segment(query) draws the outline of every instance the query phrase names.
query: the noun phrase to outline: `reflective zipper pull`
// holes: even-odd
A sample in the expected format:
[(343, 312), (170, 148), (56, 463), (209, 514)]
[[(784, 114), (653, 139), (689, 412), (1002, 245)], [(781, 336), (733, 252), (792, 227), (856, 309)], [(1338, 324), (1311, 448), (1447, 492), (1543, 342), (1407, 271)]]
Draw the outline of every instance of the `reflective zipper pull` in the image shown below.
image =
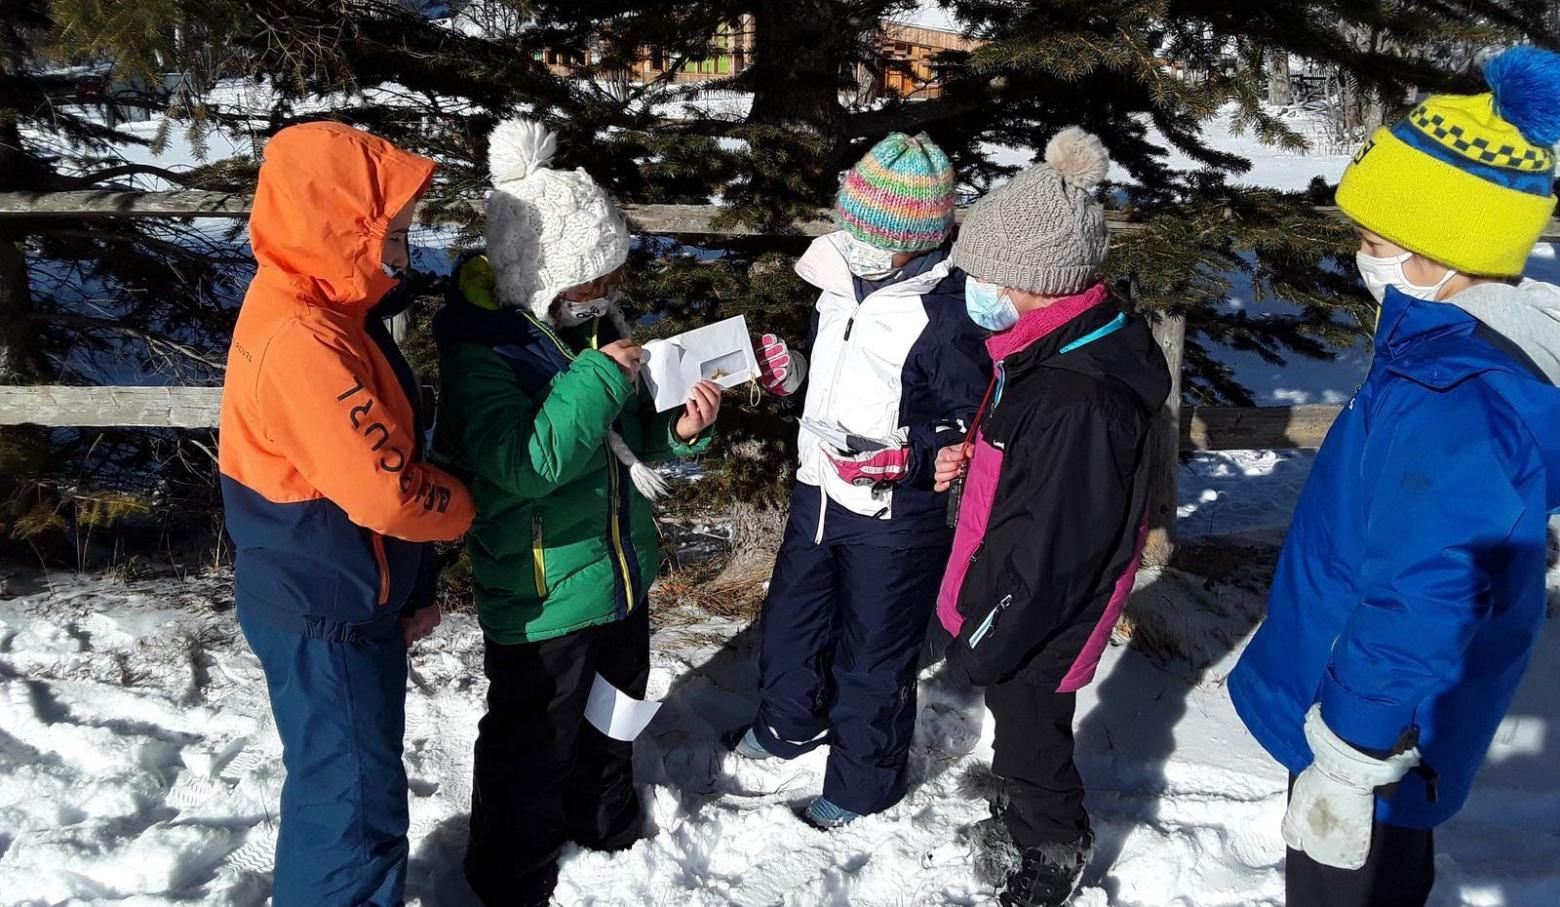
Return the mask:
[(1013, 596), (1009, 594), (1002, 599), (991, 611), (972, 635), (969, 644), (971, 649), (975, 648), (989, 633), (993, 628), (1000, 614), (1011, 604)]

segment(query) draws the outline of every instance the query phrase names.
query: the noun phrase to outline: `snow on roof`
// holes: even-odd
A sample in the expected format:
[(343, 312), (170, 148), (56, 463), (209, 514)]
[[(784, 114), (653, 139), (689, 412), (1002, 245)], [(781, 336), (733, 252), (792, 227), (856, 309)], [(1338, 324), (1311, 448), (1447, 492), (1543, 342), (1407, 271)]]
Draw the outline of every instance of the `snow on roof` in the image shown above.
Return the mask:
[(886, 18), (890, 22), (962, 34), (965, 29), (954, 15), (952, 11), (942, 6), (935, 0), (919, 0), (915, 8), (889, 14)]

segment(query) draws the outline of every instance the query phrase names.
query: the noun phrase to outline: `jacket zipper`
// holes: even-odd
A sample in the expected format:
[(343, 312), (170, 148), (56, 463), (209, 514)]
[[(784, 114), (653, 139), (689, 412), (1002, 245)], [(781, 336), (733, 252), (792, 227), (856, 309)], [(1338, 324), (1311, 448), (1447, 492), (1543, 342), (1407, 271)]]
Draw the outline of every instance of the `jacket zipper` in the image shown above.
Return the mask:
[(533, 566), (536, 591), (539, 598), (546, 599), (548, 592), (545, 564), (546, 566), (542, 518), (539, 512), (533, 515), (532, 526), (533, 537), (532, 542)]
[(986, 637), (993, 628), (1000, 614), (1008, 608), (1011, 604), (1013, 596), (1009, 594), (1002, 599), (989, 613), (970, 638), (969, 646), (972, 650)]
[[(843, 334), (841, 350), (836, 362), (836, 367), (825, 404), (825, 418), (832, 414), (833, 405), (849, 346), (855, 320), (862, 306), (862, 302), (855, 302), (855, 310), (848, 320)], [(827, 473), (823, 472), (819, 477), (820, 499), (820, 509), (814, 545), (821, 545), (824, 539), (828, 498), (826, 489)], [(822, 464), (820, 469), (825, 472), (829, 468), (827, 464)]]
[(625, 589), (626, 613), (632, 613), (635, 605), (634, 585), (622, 540), (620, 521), (619, 465), (609, 448), (606, 452), (609, 482), (611, 536), (615, 555), (621, 571)]
[(388, 603), (390, 595), (390, 575), (388, 561), (385, 550), (383, 536), (378, 533), (371, 533), (373, 550), (380, 574), (380, 579), (377, 606), (383, 607)]
[[(625, 613), (631, 613), (635, 605), (634, 582), (629, 567), (623, 542), (620, 522), (619, 465), (609, 446), (605, 451), (609, 489), (610, 536), (614, 555), (623, 579), (627, 604)], [(538, 328), (549, 341), (553, 343), (565, 360), (572, 363), (577, 357), (549, 326), (528, 312), (523, 312), (524, 316)], [(595, 341), (593, 336), (593, 349)]]

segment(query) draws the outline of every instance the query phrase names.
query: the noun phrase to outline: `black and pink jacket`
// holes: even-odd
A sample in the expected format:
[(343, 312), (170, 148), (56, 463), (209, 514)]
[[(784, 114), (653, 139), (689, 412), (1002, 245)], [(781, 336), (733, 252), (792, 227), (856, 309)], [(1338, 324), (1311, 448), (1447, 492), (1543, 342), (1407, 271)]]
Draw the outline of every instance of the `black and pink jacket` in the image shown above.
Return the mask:
[(978, 431), (962, 501), (952, 557), (941, 587), (937, 608), (942, 625), (955, 637), (947, 659), (978, 684), (992, 684), (1024, 671), (1037, 671), (1061, 693), (1087, 686), (1132, 587), (1146, 532), (1148, 438), (1152, 419), (1170, 390), (1169, 369), (1144, 320), (1127, 315), (1098, 287), (1025, 315), (1016, 327), (987, 341), (995, 367), (993, 390)]

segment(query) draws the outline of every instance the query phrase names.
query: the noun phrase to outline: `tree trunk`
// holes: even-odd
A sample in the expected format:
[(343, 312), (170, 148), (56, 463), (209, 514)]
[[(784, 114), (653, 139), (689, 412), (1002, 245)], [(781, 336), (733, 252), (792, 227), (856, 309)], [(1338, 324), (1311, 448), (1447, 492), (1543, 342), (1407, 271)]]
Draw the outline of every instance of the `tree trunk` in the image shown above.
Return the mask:
[[(30, 285), (20, 231), (0, 218), (0, 384), (17, 384), (34, 383), (41, 378), (42, 356), (34, 320)], [(0, 192), (43, 187), (23, 185), (32, 169), (23, 151), (17, 123), (17, 111), (0, 96)], [(9, 67), (4, 67), (0, 75), (9, 75)]]
[(1290, 58), (1286, 50), (1270, 50), (1266, 55), (1268, 83), (1268, 104), (1275, 106), (1287, 106), (1293, 103), (1293, 93), (1290, 78)]
[(0, 224), (0, 385), (34, 383), (40, 376), (40, 351), (37, 343), (25, 257), (18, 237), (14, 237)]
[(741, 78), (741, 84), (755, 94), (748, 121), (754, 124), (806, 130), (825, 139), (834, 147), (840, 146), (846, 117), (838, 95), (852, 58), (852, 49), (858, 36), (852, 33), (853, 25), (843, 20), (840, 3), (829, 0), (758, 0), (753, 6), (754, 45), (751, 61)]
[(1183, 317), (1167, 316), (1153, 324), (1153, 334), (1165, 357), (1170, 372), (1171, 388), (1165, 404), (1155, 416), (1149, 440), (1150, 472), (1147, 554), (1146, 559), (1151, 563), (1168, 564), (1174, 549), (1178, 499), (1182, 366), (1186, 325)]

